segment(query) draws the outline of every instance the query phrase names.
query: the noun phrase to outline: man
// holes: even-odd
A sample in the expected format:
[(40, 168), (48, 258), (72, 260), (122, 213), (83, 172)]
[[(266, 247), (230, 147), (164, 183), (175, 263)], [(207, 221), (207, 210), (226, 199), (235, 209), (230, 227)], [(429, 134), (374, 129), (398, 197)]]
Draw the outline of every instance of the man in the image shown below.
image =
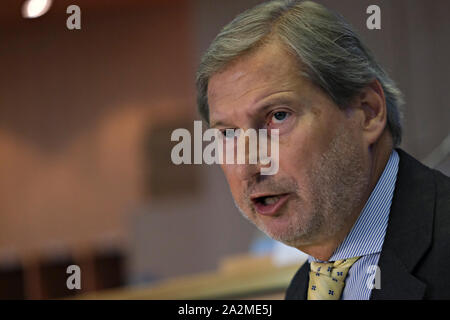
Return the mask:
[(223, 169), (236, 203), (243, 215), (272, 238), (299, 249), (311, 256), (294, 277), (287, 291), (286, 299), (425, 299), (450, 298), (450, 276), (446, 266), (450, 261), (450, 179), (438, 172), (427, 168), (397, 147), (401, 140), (401, 126), (398, 108), (402, 103), (400, 91), (347, 23), (321, 5), (311, 2), (287, 1), (269, 1), (241, 14), (221, 31), (203, 57), (197, 76), (198, 100), (200, 113), (210, 126), (224, 132), (228, 129), (277, 129), (279, 137), (279, 171), (274, 175), (261, 175), (261, 164), (222, 164)]

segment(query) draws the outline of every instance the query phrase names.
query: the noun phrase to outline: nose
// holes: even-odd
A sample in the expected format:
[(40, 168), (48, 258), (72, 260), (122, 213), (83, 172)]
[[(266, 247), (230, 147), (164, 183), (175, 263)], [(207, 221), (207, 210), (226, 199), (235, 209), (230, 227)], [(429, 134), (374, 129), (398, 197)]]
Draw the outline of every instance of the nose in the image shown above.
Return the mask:
[(234, 147), (235, 154), (234, 169), (235, 173), (240, 179), (245, 180), (257, 178), (261, 177), (261, 166), (260, 159), (258, 151), (258, 136), (256, 130), (252, 129), (248, 129), (240, 132), (237, 136)]
[(259, 165), (255, 164), (251, 164), (245, 163), (247, 164), (235, 164), (234, 167), (235, 174), (237, 175), (239, 179), (247, 181), (248, 180), (259, 180), (261, 176)]

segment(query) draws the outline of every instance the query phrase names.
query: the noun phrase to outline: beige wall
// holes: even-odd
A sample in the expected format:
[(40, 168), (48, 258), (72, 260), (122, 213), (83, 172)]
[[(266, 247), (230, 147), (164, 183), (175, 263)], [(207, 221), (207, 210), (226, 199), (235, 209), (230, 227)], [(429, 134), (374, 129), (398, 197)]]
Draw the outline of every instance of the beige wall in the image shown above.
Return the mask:
[(2, 36), (0, 86), (0, 253), (14, 252), (26, 257), (57, 248), (77, 249), (105, 244), (122, 246), (129, 236), (128, 214), (145, 196), (142, 191), (142, 140), (150, 126), (179, 117), (192, 117), (194, 109), (185, 107), (194, 103), (192, 78), (193, 62), (186, 2), (179, 1), (169, 4), (161, 3), (123, 7), (112, 6), (99, 9), (81, 5), (82, 11), (82, 31), (68, 31), (65, 27), (65, 12), (60, 10), (32, 22), (8, 24), (9, 32)]

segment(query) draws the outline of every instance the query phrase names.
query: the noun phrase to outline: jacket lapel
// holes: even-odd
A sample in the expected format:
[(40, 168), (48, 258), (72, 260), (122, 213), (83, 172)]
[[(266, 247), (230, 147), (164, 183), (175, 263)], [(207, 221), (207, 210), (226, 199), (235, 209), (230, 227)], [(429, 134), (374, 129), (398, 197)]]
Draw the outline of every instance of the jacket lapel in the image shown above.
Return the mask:
[(383, 253), (379, 263), (381, 283), (381, 288), (372, 290), (371, 300), (391, 300), (395, 299), (408, 300), (416, 300), (423, 299), (426, 286), (423, 282), (412, 276), (403, 263), (393, 251), (387, 248)]
[(306, 261), (299, 270), (292, 281), (287, 291), (286, 296), (286, 300), (307, 300), (307, 289), (309, 281), (310, 264)]
[(390, 212), (388, 225), (382, 250), (378, 264), (380, 273), (381, 288), (372, 290), (371, 299), (424, 299), (426, 285), (413, 275), (413, 270), (430, 246), (432, 238), (433, 220), (435, 197), (435, 187), (432, 171), (424, 166), (401, 150), (397, 149), (400, 159), (398, 175)]

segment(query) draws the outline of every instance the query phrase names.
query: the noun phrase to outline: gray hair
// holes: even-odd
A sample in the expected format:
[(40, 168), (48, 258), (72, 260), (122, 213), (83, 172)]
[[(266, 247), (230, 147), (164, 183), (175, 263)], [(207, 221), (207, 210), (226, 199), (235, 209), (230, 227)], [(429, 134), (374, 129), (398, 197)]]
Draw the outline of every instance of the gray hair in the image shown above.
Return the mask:
[(209, 124), (209, 109), (207, 95), (209, 78), (221, 71), (231, 62), (237, 58), (259, 47), (273, 39), (277, 38), (298, 57), (305, 69), (299, 72), (325, 91), (341, 109), (345, 109), (351, 99), (359, 93), (366, 86), (376, 79), (380, 82), (385, 94), (387, 109), (387, 125), (393, 138), (394, 146), (398, 146), (401, 141), (402, 132), (400, 107), (403, 103), (402, 94), (394, 82), (377, 62), (372, 54), (349, 24), (342, 17), (319, 4), (309, 1), (283, 0), (276, 0), (263, 3), (242, 13), (226, 26), (222, 30), (213, 41), (203, 56), (196, 76), (198, 109), (204, 120)]

